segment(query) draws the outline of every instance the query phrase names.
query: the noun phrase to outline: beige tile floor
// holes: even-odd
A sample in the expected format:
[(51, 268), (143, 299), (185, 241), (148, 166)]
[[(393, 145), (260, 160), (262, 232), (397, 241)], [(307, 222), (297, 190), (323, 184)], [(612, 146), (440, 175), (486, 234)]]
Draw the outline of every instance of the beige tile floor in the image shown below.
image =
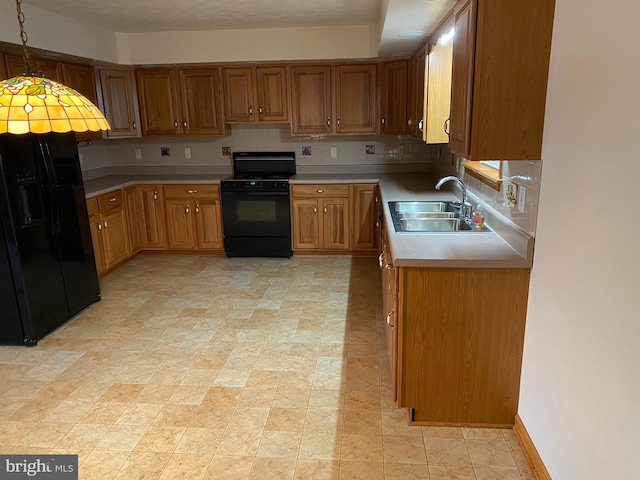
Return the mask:
[(139, 256), (102, 281), (102, 300), (40, 342), (36, 348), (0, 347), (0, 453), (78, 453), (80, 479), (225, 479), (332, 479), (530, 480), (534, 478), (511, 430), (418, 427), (407, 426), (405, 412), (396, 408), (390, 397), (390, 379), (381, 311), (379, 277), (374, 259), (295, 257), (291, 259), (234, 259), (203, 257)]

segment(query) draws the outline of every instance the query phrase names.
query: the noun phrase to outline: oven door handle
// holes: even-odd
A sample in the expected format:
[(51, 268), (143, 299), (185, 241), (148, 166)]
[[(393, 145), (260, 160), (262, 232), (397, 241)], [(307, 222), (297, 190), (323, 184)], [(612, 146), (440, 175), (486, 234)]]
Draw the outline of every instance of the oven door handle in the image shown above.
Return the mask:
[(275, 191), (277, 192), (269, 191), (229, 191), (221, 190), (221, 197), (230, 196), (275, 196), (273, 195), (282, 196), (289, 196), (289, 191)]

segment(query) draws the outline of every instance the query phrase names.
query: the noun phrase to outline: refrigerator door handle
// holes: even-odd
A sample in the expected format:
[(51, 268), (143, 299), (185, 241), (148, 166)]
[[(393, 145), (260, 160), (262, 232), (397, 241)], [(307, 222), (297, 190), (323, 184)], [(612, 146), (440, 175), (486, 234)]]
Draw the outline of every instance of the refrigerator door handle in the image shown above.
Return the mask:
[(42, 156), (42, 159), (46, 175), (47, 189), (50, 198), (51, 226), (51, 235), (55, 236), (60, 233), (60, 228), (59, 213), (57, 207), (57, 199), (55, 193), (55, 189), (53, 188), (55, 179), (54, 174), (54, 169), (51, 160), (50, 151), (49, 153), (48, 145), (39, 138), (38, 137), (38, 142)]

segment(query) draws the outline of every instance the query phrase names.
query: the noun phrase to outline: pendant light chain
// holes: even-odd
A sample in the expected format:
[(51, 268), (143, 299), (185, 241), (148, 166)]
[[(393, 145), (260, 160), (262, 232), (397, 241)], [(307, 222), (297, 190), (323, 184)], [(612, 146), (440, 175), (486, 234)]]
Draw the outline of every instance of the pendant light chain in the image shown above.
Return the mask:
[(24, 15), (21, 9), (22, 0), (16, 0), (16, 4), (17, 16), (20, 28), (20, 37), (22, 42), (23, 54), (23, 58), (25, 66), (25, 74), (30, 77), (33, 73), (32, 71), (31, 58), (29, 52), (27, 48), (27, 34), (24, 29)]

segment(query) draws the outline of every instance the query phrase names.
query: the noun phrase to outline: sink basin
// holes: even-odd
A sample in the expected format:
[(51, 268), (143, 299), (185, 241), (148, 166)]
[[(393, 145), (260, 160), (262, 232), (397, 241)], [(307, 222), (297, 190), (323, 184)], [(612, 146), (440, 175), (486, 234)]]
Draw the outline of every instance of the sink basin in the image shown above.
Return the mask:
[(462, 231), (471, 230), (471, 227), (458, 218), (422, 218), (418, 219), (414, 218), (399, 218), (399, 224), (402, 230), (406, 232), (437, 232)]
[(454, 212), (454, 202), (447, 202), (435, 201), (433, 202), (427, 201), (421, 202), (388, 202), (392, 212), (409, 213), (446, 212)]
[(397, 233), (424, 233), (435, 232), (439, 233), (450, 232), (491, 232), (487, 226), (477, 229), (467, 224), (459, 215), (459, 202), (429, 201), (411, 201), (401, 202), (389, 202), (389, 206), (395, 229)]

